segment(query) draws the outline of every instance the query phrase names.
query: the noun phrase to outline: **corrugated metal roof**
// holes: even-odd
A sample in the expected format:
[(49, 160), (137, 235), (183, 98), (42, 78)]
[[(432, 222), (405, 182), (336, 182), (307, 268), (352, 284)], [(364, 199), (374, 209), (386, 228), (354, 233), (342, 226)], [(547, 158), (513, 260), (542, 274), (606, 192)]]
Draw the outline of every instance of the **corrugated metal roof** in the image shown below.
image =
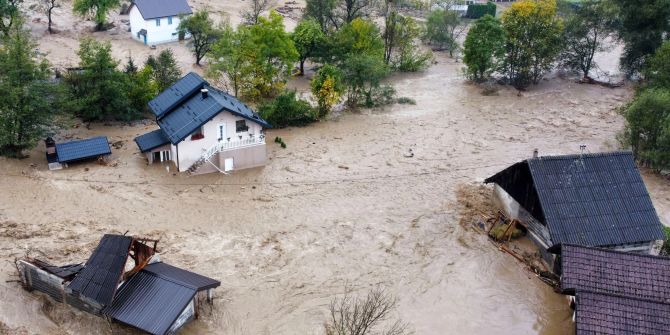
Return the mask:
[(143, 18), (146, 20), (171, 16), (177, 16), (181, 14), (192, 14), (191, 8), (186, 0), (134, 0), (134, 4), (139, 10)]
[[(593, 246), (609, 246), (665, 239), (665, 235), (648, 193), (630, 152), (605, 153), (541, 157), (525, 160), (489, 178), (484, 182), (494, 182), (498, 184), (527, 209), (539, 220), (547, 224), (553, 245), (565, 243)], [(527, 168), (530, 172), (531, 177), (513, 178), (522, 174), (516, 172)], [(528, 189), (534, 190), (534, 194), (528, 193)]]
[(636, 298), (656, 301), (664, 303), (670, 303), (670, 258), (630, 253), (571, 245), (561, 245), (561, 290), (568, 293), (579, 291), (590, 291), (599, 293), (614, 294)]
[(111, 154), (111, 150), (107, 138), (108, 137), (100, 136), (87, 139), (60, 143), (56, 144), (56, 151), (59, 162), (63, 163), (86, 159)]
[[(189, 73), (149, 103), (150, 107), (156, 115), (158, 124), (172, 144), (176, 145), (221, 112), (226, 111), (261, 125), (267, 128), (271, 127), (268, 123), (246, 105), (228, 94), (211, 86), (195, 73)], [(200, 92), (201, 88), (208, 88), (208, 97), (204, 99)]]
[(149, 102), (148, 105), (158, 119), (168, 112), (200, 90), (207, 82), (197, 74), (193, 72), (190, 72)]
[(170, 265), (162, 262), (158, 262), (147, 265), (143, 270), (151, 273), (159, 277), (179, 283), (183, 285), (194, 289), (197, 291), (214, 288), (219, 286), (220, 282), (216, 280), (179, 268)]
[(170, 143), (170, 141), (167, 137), (162, 129), (158, 129), (139, 136), (134, 139), (139, 148), (141, 152), (146, 152), (154, 149), (160, 146)]
[(102, 312), (104, 314), (118, 321), (138, 328), (152, 334), (165, 335), (172, 325), (196, 293), (196, 290), (173, 281), (162, 278), (150, 272), (142, 270), (122, 285), (113, 303)]
[(104, 306), (111, 303), (124, 270), (125, 265), (133, 238), (127, 236), (107, 234), (103, 236), (98, 245), (87, 261), (84, 267), (68, 285), (70, 289)]
[(587, 292), (577, 292), (576, 296), (575, 321), (576, 335), (612, 335), (635, 334), (668, 334), (670, 330), (670, 305), (643, 300), (633, 299), (619, 296)]

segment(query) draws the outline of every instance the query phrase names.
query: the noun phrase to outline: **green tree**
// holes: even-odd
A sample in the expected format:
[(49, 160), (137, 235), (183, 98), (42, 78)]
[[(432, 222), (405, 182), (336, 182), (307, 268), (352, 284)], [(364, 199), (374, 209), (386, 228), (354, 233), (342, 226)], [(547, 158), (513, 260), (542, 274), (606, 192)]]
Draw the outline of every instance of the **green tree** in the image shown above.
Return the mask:
[(308, 102), (301, 100), (296, 97), (296, 92), (288, 90), (283, 92), (272, 101), (262, 104), (259, 108), (259, 114), (275, 128), (282, 128), (290, 126), (303, 126), (308, 124), (317, 120), (315, 112)]
[(319, 117), (323, 117), (329, 113), (332, 108), (340, 99), (345, 89), (343, 82), (342, 73), (337, 67), (327, 64), (320, 68), (310, 82), (311, 90), (314, 97), (316, 97), (318, 103)]
[(214, 23), (209, 17), (208, 11), (202, 10), (186, 17), (182, 17), (177, 31), (181, 34), (188, 34), (192, 37), (190, 42), (196, 61), (196, 65), (200, 66), (200, 62), (211, 49), (212, 45), (220, 35), (220, 30), (214, 27)]
[(371, 107), (377, 104), (375, 100), (376, 95), (376, 91), (380, 86), (381, 81), (388, 73), (388, 68), (384, 63), (382, 59), (377, 56), (364, 54), (352, 55), (347, 59), (346, 66), (343, 67), (343, 79), (348, 88), (347, 97), (348, 104), (353, 107), (361, 105), (367, 107)]
[(414, 19), (410, 17), (397, 15), (394, 30), (395, 37), (393, 39), (395, 46), (388, 50), (390, 53), (392, 66), (397, 70), (411, 72), (418, 71), (427, 67), (432, 56), (432, 52), (423, 50), (417, 41), (421, 34), (421, 29)]
[[(221, 36), (212, 46), (212, 50), (208, 56), (208, 60), (210, 64), (207, 73), (208, 77), (218, 81), (225, 87), (229, 86), (235, 96), (239, 95), (241, 87), (245, 86), (250, 77), (250, 64), (253, 59), (254, 54), (252, 48), (246, 46), (248, 39), (246, 38), (247, 30), (243, 30), (236, 32), (229, 24), (225, 24), (222, 29)], [(251, 53), (247, 53), (247, 49), (251, 50)]]
[(328, 49), (328, 53), (324, 60), (325, 63), (334, 62), (338, 67), (343, 68), (348, 58), (354, 55), (367, 55), (373, 57), (378, 57), (383, 63), (384, 51), (384, 44), (378, 27), (372, 21), (358, 18), (354, 20), (350, 23), (343, 26), (341, 29), (334, 33), (329, 42)]
[(451, 58), (455, 52), (459, 49), (458, 39), (465, 30), (466, 27), (461, 18), (459, 13), (453, 10), (445, 9), (438, 9), (430, 12), (426, 24), (426, 31), (423, 39), (439, 50), (448, 50)]
[(595, 53), (599, 51), (605, 51), (604, 40), (610, 36), (610, 21), (614, 14), (608, 12), (609, 6), (605, 3), (599, 0), (583, 0), (577, 8), (565, 19), (565, 28), (563, 34), (563, 48), (560, 55), (561, 65), (572, 70), (581, 71), (584, 79), (588, 79), (590, 70), (595, 66), (594, 57)]
[(662, 46), (658, 48), (653, 56), (649, 57), (647, 62), (645, 64), (643, 71), (647, 86), (661, 88), (670, 88), (670, 42), (665, 42)]
[(52, 117), (58, 109), (59, 97), (56, 86), (48, 81), (50, 75), (47, 62), (36, 58), (37, 44), (31, 40), (30, 33), (24, 30), (20, 21), (15, 21), (0, 45), (0, 100), (0, 154), (15, 157), (21, 156), (23, 151), (34, 147), (38, 140), (43, 137), (51, 123)]
[(327, 32), (334, 23), (334, 11), (337, 1), (338, 0), (307, 0), (306, 5), (304, 11), (303, 18), (310, 18), (316, 20), (319, 24), (320, 27), (323, 32)]
[[(127, 120), (138, 118), (146, 111), (148, 102), (156, 96), (160, 91), (157, 83), (154, 78), (154, 74), (152, 68), (146, 65), (143, 69), (133, 72), (126, 72), (122, 74), (124, 78), (125, 87), (124, 88), (124, 92), (129, 105), (127, 115), (121, 115), (120, 119)], [(126, 69), (130, 68), (127, 64)]]
[(67, 78), (72, 96), (72, 107), (75, 113), (86, 121), (107, 120), (131, 120), (141, 116), (142, 111), (135, 108), (128, 99), (126, 92), (128, 82), (125, 73), (117, 70), (118, 62), (111, 57), (111, 44), (107, 42), (100, 42), (86, 37), (80, 43), (80, 48), (77, 53), (80, 58), (80, 64), (81, 70), (69, 73)]
[(670, 168), (670, 90), (666, 88), (652, 88), (641, 92), (628, 104), (621, 110), (626, 120), (625, 128), (622, 139), (624, 144), (630, 145), (637, 159), (644, 164), (658, 170), (666, 169)]
[(463, 61), (467, 66), (467, 76), (477, 82), (481, 82), (487, 79), (499, 66), (499, 61), (504, 57), (505, 47), (505, 33), (499, 20), (487, 14), (477, 20), (469, 31), (464, 42), (464, 54)]
[(11, 27), (13, 27), (17, 20), (20, 20), (20, 14), (18, 5), (22, 0), (0, 0), (0, 32), (5, 36), (9, 35)]
[(539, 1), (529, 0), (523, 0), (514, 3), (509, 9), (504, 12), (502, 18), (503, 28), (506, 33), (506, 55), (504, 71), (509, 81), (516, 87), (520, 89), (525, 88), (532, 83), (536, 84), (551, 67), (561, 49), (562, 23), (560, 19), (556, 14), (556, 2), (552, 0)]
[(120, 0), (74, 0), (73, 5), (73, 11), (78, 14), (82, 16), (93, 14), (96, 25), (96, 30), (100, 31), (105, 29), (105, 25), (107, 17), (107, 13), (112, 9), (120, 6)]
[(171, 49), (165, 49), (159, 53), (158, 58), (151, 55), (148, 58), (145, 64), (147, 66), (151, 69), (151, 77), (156, 84), (158, 91), (161, 92), (172, 86), (175, 82), (181, 78), (181, 71), (178, 65)]
[(304, 19), (299, 22), (291, 36), (296, 49), (299, 54), (299, 60), (300, 76), (304, 75), (304, 63), (308, 58), (313, 56), (319, 46), (323, 43), (325, 36), (318, 23), (316, 20), (310, 18), (308, 19)]
[(621, 57), (621, 66), (628, 74), (634, 74), (643, 68), (646, 56), (652, 55), (655, 51), (663, 42), (670, 30), (670, 0), (611, 0), (616, 5), (618, 13), (615, 26), (618, 32), (618, 35), (625, 45), (623, 54)]

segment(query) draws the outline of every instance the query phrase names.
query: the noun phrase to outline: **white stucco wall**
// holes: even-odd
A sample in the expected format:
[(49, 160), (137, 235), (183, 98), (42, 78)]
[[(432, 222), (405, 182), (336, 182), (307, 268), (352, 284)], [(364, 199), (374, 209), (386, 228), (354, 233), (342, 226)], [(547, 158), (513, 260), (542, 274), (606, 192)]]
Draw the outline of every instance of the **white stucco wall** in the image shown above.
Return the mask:
[[(261, 135), (262, 127), (256, 123), (231, 114), (227, 112), (221, 112), (211, 120), (203, 126), (203, 130), (204, 138), (197, 140), (191, 140), (191, 135), (178, 144), (178, 164), (180, 173), (185, 171), (199, 159), (205, 151), (217, 143), (219, 136), (219, 132), (218, 128), (220, 124), (224, 124), (226, 128), (226, 138), (222, 139), (226, 142), (229, 137), (231, 142), (240, 141), (240, 136), (244, 139), (248, 139), (250, 134), (257, 136)], [(236, 132), (236, 121), (245, 120), (249, 130), (244, 132)], [(172, 156), (176, 164), (177, 156), (176, 151)]]
[[(156, 19), (145, 20), (142, 16), (137, 6), (133, 6), (129, 13), (129, 19), (131, 30), (131, 34), (132, 38), (141, 42), (144, 43), (144, 39), (141, 35), (138, 39), (137, 33), (142, 29), (147, 30), (147, 45), (152, 45), (169, 42), (178, 41), (178, 36), (177, 29), (181, 20), (178, 15), (172, 16), (172, 23), (168, 25), (168, 18), (166, 17), (160, 18), (160, 26), (156, 26)], [(185, 38), (189, 38), (188, 34)]]

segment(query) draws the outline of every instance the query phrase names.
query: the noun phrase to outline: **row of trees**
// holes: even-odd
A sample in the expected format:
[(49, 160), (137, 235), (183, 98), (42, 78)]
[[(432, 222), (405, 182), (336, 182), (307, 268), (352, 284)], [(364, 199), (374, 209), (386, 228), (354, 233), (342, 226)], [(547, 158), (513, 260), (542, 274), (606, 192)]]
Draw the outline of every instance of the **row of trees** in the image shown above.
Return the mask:
[(670, 31), (670, 4), (665, 0), (635, 1), (629, 0), (584, 0), (577, 4), (557, 3), (553, 0), (545, 1), (524, 0), (514, 4), (502, 16), (501, 20), (488, 16), (476, 21), (469, 33), (464, 44), (464, 60), (468, 67), (467, 73), (471, 79), (482, 82), (495, 73), (501, 74), (508, 82), (519, 88), (524, 88), (538, 81), (543, 75), (555, 65), (581, 72), (586, 81), (592, 81), (588, 73), (597, 66), (594, 61), (595, 53), (606, 49), (604, 42), (609, 38), (618, 38), (626, 45), (621, 60), (621, 67), (629, 75), (639, 75), (644, 68), (646, 60), (661, 44)]

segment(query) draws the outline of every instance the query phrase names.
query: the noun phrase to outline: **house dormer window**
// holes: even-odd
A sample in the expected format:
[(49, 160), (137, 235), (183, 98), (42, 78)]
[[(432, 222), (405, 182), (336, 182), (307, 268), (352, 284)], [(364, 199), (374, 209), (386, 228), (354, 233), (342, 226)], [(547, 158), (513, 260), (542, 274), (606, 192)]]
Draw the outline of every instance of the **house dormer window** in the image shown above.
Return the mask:
[(198, 129), (194, 131), (191, 135), (191, 140), (193, 141), (203, 139), (204, 137), (203, 127), (199, 127)]
[(172, 16), (168, 16), (167, 21), (168, 25), (172, 25)]
[(156, 26), (160, 26), (160, 18), (156, 18), (155, 22), (156, 20)]
[(236, 131), (237, 133), (241, 132), (245, 132), (249, 129), (247, 125), (245, 120), (239, 120), (237, 121), (236, 122)]

